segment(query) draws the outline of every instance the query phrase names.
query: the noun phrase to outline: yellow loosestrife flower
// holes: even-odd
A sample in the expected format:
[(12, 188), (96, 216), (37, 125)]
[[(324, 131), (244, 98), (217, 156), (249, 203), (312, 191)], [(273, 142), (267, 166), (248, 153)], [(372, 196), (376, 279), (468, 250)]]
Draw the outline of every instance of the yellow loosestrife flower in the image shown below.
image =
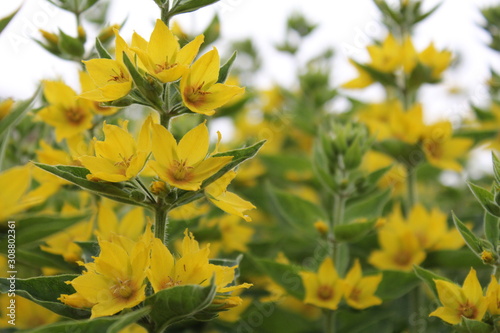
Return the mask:
[(452, 138), (452, 127), (450, 121), (442, 121), (427, 127), (424, 131), (422, 140), (422, 144), (425, 155), (429, 163), (438, 168), (443, 169), (447, 169), (459, 172), (462, 170), (462, 166), (455, 160), (466, 154), (473, 144), (472, 140), (465, 138)]
[(366, 71), (361, 66), (351, 59), (349, 59), (349, 62), (354, 66), (358, 73), (358, 77), (351, 80), (341, 85), (343, 86), (340, 87), (347, 89), (361, 89), (369, 86), (373, 83), (375, 82), (371, 75)]
[(141, 207), (137, 207), (131, 210), (119, 221), (117, 216), (112, 207), (109, 200), (102, 200), (97, 217), (97, 226), (96, 235), (105, 240), (111, 240), (113, 235), (118, 235), (123, 236), (134, 241), (138, 241), (143, 232), (146, 224), (146, 220), (144, 215), (144, 211)]
[[(90, 105), (90, 109), (93, 113), (104, 116), (109, 116), (114, 114), (118, 112), (119, 108), (115, 107), (111, 107), (101, 106), (100, 102), (94, 101), (89, 101)], [(98, 88), (90, 76), (87, 72), (79, 71), (79, 79), (81, 87), (81, 90), (87, 92)]]
[(486, 295), (488, 303), (488, 310), (491, 315), (500, 315), (500, 286), (498, 283), (497, 278), (493, 275), (492, 274), (490, 283), (487, 288)]
[(448, 68), (452, 60), (452, 56), (451, 52), (445, 50), (443, 51), (437, 51), (433, 43), (431, 43), (427, 48), (418, 55), (419, 62), (420, 62), (426, 66), (430, 67), (432, 71), (432, 77), (435, 79), (439, 79), (443, 71)]
[(119, 182), (128, 180), (138, 175), (143, 168), (150, 152), (150, 144), (149, 133), (152, 120), (149, 116), (142, 126), (137, 143), (132, 136), (127, 130), (114, 125), (109, 125), (104, 122), (103, 129), (106, 140), (95, 142), (95, 156), (81, 156), (79, 159), (83, 166), (92, 173), (86, 177), (93, 180), (97, 179), (112, 182)]
[(234, 97), (244, 93), (245, 89), (240, 87), (228, 85), (221, 83), (217, 83), (219, 75), (220, 60), (218, 52), (216, 48), (201, 56), (182, 77), (180, 83), (180, 90), (183, 102), (187, 108), (194, 112), (207, 115), (214, 115), (215, 109), (220, 107), (227, 103)]
[(147, 71), (163, 83), (176, 81), (188, 70), (189, 66), (194, 59), (198, 52), (200, 47), (204, 40), (204, 36), (200, 35), (181, 49), (178, 40), (164, 22), (158, 19), (155, 26), (146, 49), (132, 48), (144, 65)]
[(477, 278), (476, 272), (472, 267), (464, 282), (462, 287), (450, 282), (442, 280), (434, 280), (436, 285), (440, 302), (443, 306), (432, 312), (429, 316), (435, 316), (440, 318), (444, 321), (453, 325), (460, 323), (462, 317), (474, 320), (481, 321), (488, 307), (487, 299), (483, 295), (482, 288)]
[(199, 189), (203, 181), (214, 174), (231, 161), (232, 156), (216, 157), (207, 157), (209, 145), (209, 136), (208, 129), (204, 123), (189, 131), (178, 144), (172, 134), (162, 126), (157, 124), (152, 125), (152, 149), (155, 160), (150, 162), (150, 166), (157, 174), (160, 178), (172, 186), (189, 191), (195, 191)]
[(233, 180), (237, 173), (231, 170), (205, 188), (205, 192), (209, 200), (220, 209), (226, 212), (240, 217), (244, 219), (248, 222), (252, 220), (248, 215), (244, 215), (243, 212), (252, 209), (256, 208), (254, 205), (235, 194), (226, 190), (228, 185)]
[(146, 271), (149, 265), (149, 258), (150, 246), (146, 237), (135, 243), (117, 235), (111, 242), (100, 239), (99, 244), (101, 251), (98, 257), (96, 257), (93, 263), (84, 264), (86, 272), (82, 275), (69, 282), (75, 289), (77, 293), (70, 295), (61, 295), (60, 300), (64, 303), (79, 307), (92, 307), (91, 319), (93, 318), (112, 315), (124, 309), (132, 308), (145, 300), (145, 285)]
[(62, 82), (54, 81), (44, 81), (44, 95), (47, 100), (49, 105), (38, 112), (37, 116), (44, 122), (54, 127), (56, 139), (59, 143), (62, 139), (71, 137), (84, 132), (92, 127), (93, 116), (90, 110), (90, 105), (86, 101), (78, 100), (77, 95), (74, 90)]
[[(61, 317), (55, 313), (23, 297), (17, 296), (15, 298), (15, 307), (17, 314), (23, 314), (16, 316), (15, 327), (20, 330), (24, 330), (35, 329), (58, 321)], [(7, 294), (0, 294), (0, 304), (2, 311), (2, 316), (0, 316), (0, 331), (6, 331), (14, 325), (8, 322), (12, 319), (7, 316), (8, 311), (7, 307), (12, 304), (10, 302), (13, 298), (7, 296)], [(4, 272), (8, 270), (5, 268)]]
[(0, 121), (8, 115), (13, 107), (14, 101), (12, 98), (8, 98), (8, 99), (1, 101), (0, 102)]
[(87, 70), (94, 84), (91, 90), (85, 91), (78, 96), (92, 101), (101, 102), (105, 102), (119, 99), (127, 95), (132, 88), (132, 80), (130, 75), (123, 62), (123, 52), (126, 52), (128, 57), (133, 61), (132, 53), (126, 43), (116, 30), (114, 30), (116, 38), (115, 43), (115, 59), (92, 59), (88, 61), (83, 61)]
[(320, 307), (333, 310), (337, 309), (339, 303), (343, 295), (344, 291), (342, 280), (339, 278), (331, 258), (327, 257), (321, 264), (317, 273), (307, 272), (300, 272), (304, 284), (306, 293), (304, 301), (305, 303), (314, 305)]
[(363, 277), (362, 274), (361, 266), (357, 258), (354, 264), (347, 274), (344, 280), (345, 290), (344, 296), (349, 306), (358, 309), (364, 309), (372, 306), (381, 304), (382, 300), (378, 297), (374, 295), (375, 292), (382, 279), (382, 274)]
[(389, 34), (381, 45), (371, 45), (366, 48), (371, 58), (371, 63), (369, 63), (369, 66), (379, 71), (388, 73), (392, 73), (401, 66), (403, 59), (403, 54), (401, 46), (393, 35)]

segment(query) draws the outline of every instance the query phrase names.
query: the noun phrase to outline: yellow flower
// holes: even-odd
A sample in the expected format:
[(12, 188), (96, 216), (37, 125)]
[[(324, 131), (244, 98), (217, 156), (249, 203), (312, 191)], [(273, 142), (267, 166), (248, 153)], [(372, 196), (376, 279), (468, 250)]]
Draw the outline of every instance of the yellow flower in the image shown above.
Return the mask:
[(492, 274), (490, 283), (487, 289), (486, 294), (488, 305), (488, 310), (491, 315), (500, 315), (500, 287), (498, 283), (497, 278), (493, 275)]
[(339, 303), (344, 293), (342, 280), (339, 278), (331, 258), (327, 257), (321, 264), (317, 273), (307, 272), (300, 272), (304, 284), (306, 293), (304, 302), (308, 304), (312, 304), (316, 306), (333, 310), (337, 309)]
[(371, 45), (366, 48), (371, 58), (371, 63), (369, 63), (369, 66), (379, 71), (383, 72), (392, 73), (401, 66), (403, 59), (403, 54), (401, 46), (392, 34), (389, 34), (381, 45)]
[[(112, 115), (119, 111), (119, 108), (115, 107), (111, 107), (101, 106), (100, 102), (94, 101), (88, 101), (90, 104), (90, 110), (94, 113), (99, 115), (108, 116)], [(79, 71), (79, 78), (82, 91), (89, 91), (94, 90), (98, 88), (90, 76), (87, 72)]]
[(151, 263), (150, 267), (147, 271), (148, 278), (155, 292), (178, 285), (187, 285), (192, 284), (206, 286), (210, 284), (211, 279), (215, 274), (215, 283), (217, 287), (217, 292), (223, 293), (249, 287), (252, 285), (244, 284), (228, 287), (226, 286), (233, 282), (236, 266), (232, 267), (214, 265), (209, 263), (209, 257), (210, 251), (208, 246), (200, 249), (198, 242), (194, 239), (193, 235), (186, 230), (182, 244), (181, 257), (176, 260), (166, 246), (157, 237), (153, 240), (151, 252)]
[[(150, 144), (149, 133), (152, 120), (149, 116), (142, 126), (137, 144), (132, 136), (127, 130), (114, 125), (109, 125), (104, 122), (103, 129), (105, 136), (105, 140), (95, 142), (95, 156), (86, 156), (78, 157), (83, 166), (89, 170), (92, 174), (87, 176), (90, 179), (99, 179), (111, 182), (119, 182), (128, 180), (138, 175), (143, 168), (149, 155)], [(126, 128), (127, 122), (124, 123)]]
[(365, 155), (363, 159), (362, 167), (369, 172), (371, 172), (392, 165), (392, 166), (382, 178), (378, 181), (378, 186), (382, 188), (393, 188), (393, 195), (397, 196), (405, 194), (406, 186), (407, 172), (406, 167), (385, 154), (374, 151), (368, 151)]
[(422, 140), (422, 144), (425, 155), (429, 163), (438, 168), (443, 169), (449, 169), (455, 171), (461, 171), (462, 167), (456, 160), (466, 154), (473, 144), (472, 140), (464, 138), (452, 138), (452, 127), (450, 122), (446, 121), (442, 121), (427, 127), (424, 131)]
[(376, 250), (371, 253), (368, 260), (370, 264), (380, 269), (411, 271), (414, 265), (420, 264), (425, 259), (426, 254), (414, 232), (410, 228), (409, 226), (400, 221), (391, 220), (381, 228), (378, 233), (378, 238), (381, 250)]
[(205, 193), (208, 199), (217, 207), (226, 212), (240, 217), (244, 219), (248, 222), (252, 220), (248, 215), (244, 215), (243, 212), (252, 209), (256, 208), (254, 205), (235, 194), (227, 191), (227, 187), (237, 174), (231, 170), (205, 188)]
[(452, 60), (452, 56), (451, 52), (445, 50), (443, 51), (437, 51), (433, 43), (431, 43), (427, 48), (418, 55), (418, 60), (423, 64), (431, 68), (432, 72), (432, 77), (435, 79), (439, 79), (443, 71), (448, 68)]
[(404, 40), (403, 42), (402, 49), (403, 56), (402, 57), (403, 69), (405, 73), (406, 74), (407, 74), (411, 73), (416, 66), (417, 65), (418, 57), (417, 53), (415, 49), (410, 36), (407, 36)]
[(361, 66), (351, 59), (349, 59), (349, 61), (356, 69), (358, 73), (358, 77), (347, 82), (341, 85), (343, 86), (340, 87), (347, 89), (361, 89), (367, 87), (376, 81), (374, 81), (374, 80), (369, 73), (364, 70)]
[(364, 309), (372, 306), (381, 304), (382, 300), (374, 294), (378, 286), (382, 279), (382, 274), (380, 274), (364, 277), (362, 275), (361, 266), (357, 258), (354, 264), (347, 274), (344, 280), (345, 290), (344, 296), (349, 306), (359, 309)]
[(155, 160), (150, 162), (150, 166), (162, 180), (173, 186), (190, 191), (195, 191), (199, 189), (203, 181), (217, 172), (231, 160), (232, 156), (216, 157), (212, 157), (206, 158), (209, 146), (209, 136), (208, 129), (204, 123), (202, 123), (190, 131), (182, 138), (178, 144), (172, 134), (162, 126), (157, 124), (153, 124), (152, 137), (152, 149)]
[(8, 115), (11, 110), (14, 103), (14, 101), (12, 98), (8, 98), (8, 99), (1, 101), (0, 102), (0, 121)]
[(79, 222), (51, 236), (45, 240), (46, 245), (39, 246), (42, 250), (53, 254), (62, 255), (67, 262), (75, 262), (81, 259), (82, 251), (80, 247), (74, 242), (82, 241), (86, 241), (90, 240), (92, 228), (92, 223), (89, 221), (82, 221), (84, 222)]
[(74, 90), (62, 82), (54, 81), (44, 81), (44, 95), (50, 105), (37, 112), (38, 117), (44, 122), (55, 127), (55, 135), (58, 142), (65, 138), (69, 138), (78, 134), (84, 132), (92, 127), (92, 122), (93, 116), (86, 101), (77, 100)]
[(218, 79), (220, 62), (218, 51), (215, 47), (214, 49), (200, 57), (182, 77), (180, 83), (180, 88), (182, 99), (186, 107), (194, 112), (207, 115), (214, 115), (215, 109), (220, 107), (227, 103), (234, 97), (244, 93), (245, 89), (240, 87), (227, 85), (222, 83), (216, 83)]
[(137, 207), (131, 210), (119, 221), (110, 204), (107, 203), (111, 201), (104, 199), (99, 207), (99, 210), (97, 218), (97, 226), (96, 235), (105, 240), (111, 240), (113, 235), (120, 235), (132, 240), (137, 241), (143, 233), (146, 224), (146, 220), (144, 215), (144, 211), (141, 207)]
[(115, 59), (92, 59), (88, 61), (83, 61), (88, 72), (94, 84), (91, 90), (82, 92), (79, 97), (93, 101), (102, 102), (117, 100), (127, 95), (132, 88), (132, 80), (130, 75), (123, 62), (123, 52), (126, 52), (128, 57), (132, 60), (133, 58), (128, 46), (115, 28)]
[(146, 329), (141, 326), (137, 324), (132, 324), (118, 331), (118, 333), (148, 333)]
[(246, 252), (248, 251), (247, 245), (250, 241), (254, 233), (254, 229), (245, 224), (240, 223), (241, 220), (237, 217), (233, 215), (225, 215), (220, 217), (211, 219), (207, 221), (202, 220), (201, 224), (209, 228), (217, 226), (221, 233), (221, 248), (223, 252), (228, 253), (235, 251)]
[(475, 269), (471, 269), (464, 282), (462, 288), (453, 283), (442, 280), (434, 280), (436, 285), (440, 302), (443, 306), (437, 309), (429, 315), (439, 317), (444, 321), (453, 325), (460, 323), (462, 317), (474, 320), (481, 321), (488, 307), (487, 299), (483, 296), (483, 292), (480, 284), (477, 278)]
[(177, 39), (163, 21), (158, 19), (149, 41), (145, 50), (138, 48), (132, 48), (133, 51), (136, 52), (148, 72), (162, 82), (172, 82), (177, 80), (188, 70), (189, 66), (197, 54), (200, 46), (204, 40), (204, 36), (200, 35), (181, 49)]
[(0, 294), (0, 304), (2, 311), (2, 316), (0, 316), (0, 331), (8, 331), (8, 329), (14, 327), (12, 323), (8, 323), (12, 318), (8, 316), (10, 309), (7, 308), (11, 305), (10, 300), (15, 299), (15, 303), (14, 313), (15, 317), (14, 324), (17, 329), (22, 330), (36, 329), (36, 328), (53, 323), (60, 319), (60, 316), (53, 312), (27, 299), (20, 296), (15, 296), (15, 298), (11, 298), (6, 294)]
[(208, 203), (199, 200), (177, 207), (169, 212), (169, 218), (177, 220), (188, 220), (205, 215), (210, 211), (210, 206)]
[(37, 191), (40, 187), (34, 190), (30, 191), (32, 164), (26, 164), (28, 165), (15, 167), (7, 170), (0, 173), (0, 188), (2, 189), (0, 192), (0, 222), (4, 222), (11, 218), (16, 214), (21, 212), (31, 207), (41, 203), (48, 197), (42, 191)]
[(145, 287), (146, 270), (149, 265), (149, 257), (150, 245), (142, 239), (135, 243), (125, 238), (117, 236), (112, 242), (99, 239), (100, 253), (93, 263), (84, 264), (87, 272), (69, 282), (75, 289), (78, 296), (70, 295), (61, 295), (60, 301), (66, 302), (73, 297), (81, 298), (80, 303), (72, 302), (72, 306), (84, 307), (92, 304), (91, 320), (93, 318), (112, 315), (124, 309), (132, 308), (145, 300)]

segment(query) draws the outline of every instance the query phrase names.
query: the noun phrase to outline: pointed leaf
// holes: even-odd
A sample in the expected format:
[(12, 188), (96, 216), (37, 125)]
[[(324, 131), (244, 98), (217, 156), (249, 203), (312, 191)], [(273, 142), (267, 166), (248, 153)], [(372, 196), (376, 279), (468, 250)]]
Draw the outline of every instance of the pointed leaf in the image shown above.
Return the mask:
[(357, 219), (362, 218), (368, 219), (377, 218), (381, 216), (383, 208), (390, 198), (391, 194), (391, 189), (387, 189), (383, 191), (379, 191), (367, 198), (361, 201), (358, 201), (352, 204), (348, 204), (345, 212), (344, 221), (348, 222), (353, 221)]
[(7, 16), (3, 18), (0, 19), (0, 33), (2, 32), (13, 18), (19, 11), (22, 8), (20, 7), (13, 12)]
[(452, 211), (452, 215), (454, 223), (456, 227), (469, 247), (476, 255), (480, 256), (480, 255), (482, 251), (481, 242), (479, 238), (467, 228), (463, 222), (458, 219)]
[(438, 295), (435, 280), (442, 280), (446, 281), (451, 282), (450, 280), (444, 277), (438, 275), (430, 271), (419, 266), (415, 265), (414, 267), (414, 271), (417, 277), (421, 279), (432, 291), (436, 299), (438, 299)]
[(373, 230), (376, 223), (378, 219), (372, 219), (365, 222), (358, 222), (340, 225), (336, 225), (333, 230), (335, 236), (335, 240), (339, 242), (355, 242), (361, 239), (371, 231)]
[(470, 182), (467, 182), (470, 189), (473, 193), (476, 198), (487, 212), (495, 216), (500, 217), (500, 207), (495, 203), (494, 199), (494, 195), (485, 189), (474, 184)]
[[(61, 294), (71, 294), (75, 292), (74, 288), (70, 285), (66, 284), (66, 281), (71, 281), (79, 275), (65, 274), (67, 275), (62, 275), (46, 277), (36, 277), (24, 279), (15, 278), (15, 283), (16, 295), (24, 297), (62, 316), (63, 316), (75, 319), (90, 318), (90, 312), (86, 310), (74, 308), (66, 305), (57, 300)], [(0, 291), (4, 293), (8, 292), (11, 284), (9, 279), (5, 278), (0, 278)]]
[(290, 265), (279, 263), (269, 259), (262, 259), (254, 258), (255, 263), (260, 267), (261, 271), (267, 274), (274, 282), (278, 284), (282, 287), (291, 295), (301, 300), (305, 298), (305, 291), (301, 276), (299, 275), (299, 271), (298, 267)]
[(82, 57), (85, 51), (84, 46), (81, 40), (77, 38), (75, 38), (66, 34), (61, 30), (59, 30), (59, 48), (65, 53), (75, 57), (80, 58)]
[(228, 77), (232, 66), (237, 56), (237, 51), (234, 51), (232, 55), (224, 65), (220, 67), (219, 75), (217, 83), (225, 83)]
[(486, 212), (485, 211), (484, 222), (484, 231), (486, 238), (493, 246), (493, 248), (496, 248), (498, 244), (499, 238), (499, 218), (490, 214)]
[(461, 320), (460, 324), (454, 326), (457, 332), (464, 333), (490, 333), (495, 332), (494, 328), (490, 325), (484, 322), (476, 320), (469, 319), (462, 316), (462, 320)]
[(180, 0), (176, 2), (168, 13), (168, 17), (170, 18), (174, 16), (179, 14), (191, 12), (212, 4), (217, 2), (220, 0)]
[(151, 306), (152, 310), (150, 314), (152, 319), (155, 323), (157, 328), (156, 332), (162, 332), (170, 325), (187, 319), (191, 319), (197, 314), (209, 306), (212, 302), (216, 293), (216, 287), (213, 283), (211, 286), (204, 287), (197, 285), (186, 285), (173, 287), (162, 290), (147, 298), (144, 305)]
[(151, 310), (148, 306), (135, 311), (110, 317), (103, 317), (86, 320), (60, 322), (44, 326), (30, 331), (30, 333), (66, 333), (70, 332), (87, 333), (93, 333), (97, 332), (102, 333), (117, 333), (134, 322), (136, 322), (148, 314)]
[(96, 50), (100, 58), (108, 59), (112, 59), (111, 55), (110, 55), (106, 49), (102, 44), (99, 38), (96, 38), (96, 40), (95, 44)]
[(389, 300), (398, 298), (403, 296), (409, 292), (418, 285), (420, 281), (413, 272), (394, 271), (390, 270), (384, 270), (383, 273), (383, 278), (377, 289), (375, 294), (384, 300)]

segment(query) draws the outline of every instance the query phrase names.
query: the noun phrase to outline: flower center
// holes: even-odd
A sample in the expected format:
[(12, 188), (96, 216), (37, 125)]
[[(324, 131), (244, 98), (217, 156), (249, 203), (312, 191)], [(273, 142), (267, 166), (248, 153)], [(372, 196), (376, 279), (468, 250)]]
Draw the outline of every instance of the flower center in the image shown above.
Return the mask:
[(173, 277), (168, 276), (168, 278), (169, 280), (163, 282), (162, 285), (162, 289), (165, 289), (180, 285), (182, 282), (183, 281), (178, 281), (171, 278)]
[(118, 280), (116, 284), (110, 288), (112, 293), (114, 297), (120, 298), (127, 299), (131, 297), (133, 293), (133, 289), (130, 284), (131, 284), (131, 280), (126, 280), (124, 281)]
[(324, 301), (330, 300), (333, 298), (334, 292), (332, 287), (326, 285), (322, 285), (318, 287), (317, 294), (318, 298)]
[(350, 299), (354, 301), (359, 301), (360, 293), (361, 295), (361, 290), (357, 288), (353, 288), (353, 289), (350, 294), (349, 296), (349, 300)]
[(108, 82), (112, 81), (117, 83), (121, 83), (128, 82), (129, 80), (128, 75), (127, 77), (121, 69), (120, 68), (120, 73), (116, 73), (118, 72), (114, 69), (112, 70), (114, 75), (110, 75), (111, 79), (108, 80)]
[(467, 303), (465, 304), (461, 304), (459, 307), (459, 312), (460, 316), (463, 316), (470, 319), (475, 318), (476, 314), (477, 314), (477, 310), (475, 306), (471, 304), (467, 301)]
[(187, 161), (180, 161), (174, 160), (174, 162), (171, 169), (172, 176), (175, 180), (180, 181), (189, 181), (192, 177), (191, 170), (194, 168), (186, 165)]
[(85, 118), (85, 114), (82, 108), (78, 107), (71, 107), (67, 109), (65, 109), (65, 115), (68, 122), (74, 125), (79, 125)]
[(132, 155), (127, 158), (126, 158), (120, 154), (120, 156), (122, 159), (122, 161), (119, 161), (114, 164), (116, 166), (120, 168), (124, 176), (126, 172), (126, 171), (130, 165), (131, 161), (135, 155), (135, 154)]
[(409, 252), (407, 251), (399, 251), (393, 258), (394, 262), (398, 265), (400, 266), (404, 266), (408, 265), (411, 259), (411, 256)]
[(442, 146), (439, 142), (431, 140), (424, 142), (424, 146), (430, 155), (436, 158), (440, 158), (443, 155)]
[(204, 86), (205, 82), (202, 82), (199, 86), (195, 87), (196, 86), (190, 86), (185, 89), (184, 94), (187, 101), (196, 106), (198, 106), (204, 104), (206, 100), (206, 95), (210, 94), (212, 93), (202, 90), (203, 85)]
[(170, 64), (166, 62), (163, 64), (155, 64), (155, 70), (154, 70), (156, 74), (160, 73), (160, 72), (174, 68), (178, 66), (178, 65), (179, 64), (175, 63)]

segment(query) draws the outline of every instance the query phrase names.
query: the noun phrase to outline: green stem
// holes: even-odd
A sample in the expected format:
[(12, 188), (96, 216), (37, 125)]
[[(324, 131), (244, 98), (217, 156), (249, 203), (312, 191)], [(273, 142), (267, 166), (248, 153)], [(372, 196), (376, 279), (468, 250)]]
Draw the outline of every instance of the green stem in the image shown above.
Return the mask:
[(338, 270), (339, 258), (339, 253), (338, 249), (340, 245), (335, 239), (333, 233), (334, 227), (337, 225), (343, 224), (344, 216), (346, 201), (346, 197), (341, 194), (334, 194), (334, 202), (332, 215), (332, 219), (330, 222), (330, 234), (332, 241), (332, 246), (331, 251), (332, 259), (336, 265)]
[(334, 333), (335, 331), (335, 312), (332, 310), (325, 310), (324, 313), (324, 317), (325, 321), (324, 330), (325, 333)]
[(416, 187), (417, 183), (416, 172), (416, 168), (412, 166), (408, 166), (407, 169), (407, 199), (408, 211), (416, 204), (417, 200), (417, 191)]
[(171, 119), (170, 114), (169, 114), (165, 112), (160, 112), (160, 124), (167, 129), (169, 129), (169, 124)]
[(155, 213), (155, 222), (154, 229), (155, 237), (161, 239), (162, 243), (166, 245), (167, 245), (168, 239), (168, 229), (167, 231), (168, 223), (168, 208), (162, 205), (158, 205), (156, 208)]
[(500, 278), (500, 270), (498, 269), (498, 265), (494, 265), (493, 268), (492, 275), (494, 275), (498, 281)]
[(135, 178), (135, 179), (137, 183), (144, 191), (150, 200), (152, 204), (156, 203), (156, 201), (154, 197), (151, 193), (138, 177)]
[(1, 136), (2, 142), (0, 148), (0, 172), (3, 168), (3, 166), (6, 153), (8, 144), (10, 140), (11, 132), (11, 128), (10, 128), (5, 131), (2, 137)]

